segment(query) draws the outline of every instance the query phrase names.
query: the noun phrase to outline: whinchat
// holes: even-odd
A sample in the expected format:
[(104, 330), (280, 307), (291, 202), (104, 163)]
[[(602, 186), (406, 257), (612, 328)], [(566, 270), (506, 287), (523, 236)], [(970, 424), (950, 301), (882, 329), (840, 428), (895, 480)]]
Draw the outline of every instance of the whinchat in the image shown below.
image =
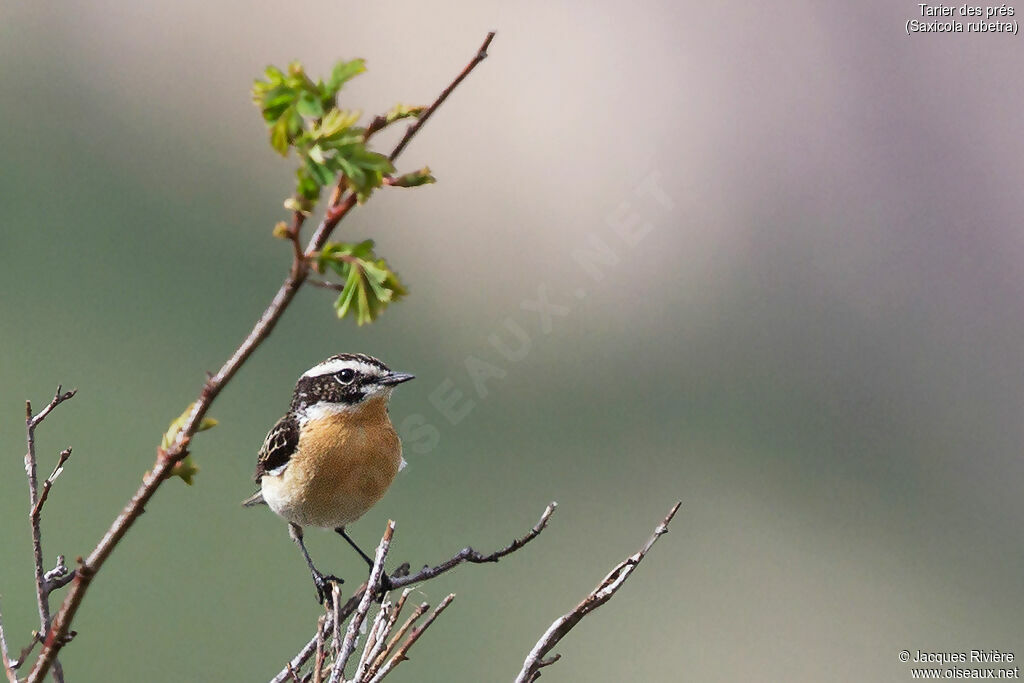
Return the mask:
[(373, 560), (357, 546), (344, 530), (347, 525), (357, 520), (380, 500), (404, 465), (400, 440), (389, 418), (388, 403), (394, 387), (415, 377), (410, 374), (392, 371), (381, 361), (368, 355), (347, 353), (330, 357), (304, 373), (297, 382), (289, 410), (268, 433), (259, 452), (255, 479), (261, 490), (242, 503), (249, 506), (265, 503), (278, 515), (288, 522), (291, 538), (297, 543), (312, 574), (318, 600), (330, 599), (328, 580), (341, 580), (317, 570), (303, 542), (303, 527), (310, 526), (332, 529), (342, 536), (372, 568)]

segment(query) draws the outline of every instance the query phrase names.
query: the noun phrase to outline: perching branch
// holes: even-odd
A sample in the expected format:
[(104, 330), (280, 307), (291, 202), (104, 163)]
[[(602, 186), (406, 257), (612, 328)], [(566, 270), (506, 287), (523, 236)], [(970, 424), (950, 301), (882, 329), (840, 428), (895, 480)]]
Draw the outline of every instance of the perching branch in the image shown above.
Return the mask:
[[(54, 481), (60, 473), (71, 452), (70, 448), (66, 449), (60, 454), (58, 463), (53, 472), (43, 483), (42, 491), (40, 495), (37, 474), (37, 458), (35, 444), (35, 430), (57, 406), (73, 397), (77, 391), (62, 392), (62, 387), (58, 386), (53, 399), (37, 414), (33, 415), (31, 402), (26, 400), (26, 437), (27, 449), (25, 457), (25, 470), (28, 481), (30, 500), (29, 517), (33, 550), (36, 594), (40, 625), (37, 637), (41, 637), (49, 631), (51, 620), (49, 604), (49, 595), (52, 590), (67, 583), (55, 584), (54, 579), (64, 578), (68, 573), (61, 556), (56, 566), (51, 572), (44, 572), (41, 536), (41, 511)], [(63, 672), (59, 662), (54, 661), (54, 679), (59, 683), (63, 683)], [(17, 663), (19, 667), (24, 660), (21, 656)]]
[[(414, 576), (408, 576), (405, 564), (389, 577), (392, 590), (435, 578), (465, 562), (476, 563), (495, 562), (523, 547), (539, 535), (546, 527), (558, 504), (552, 501), (545, 509), (539, 520), (529, 532), (502, 548), (487, 555), (483, 555), (467, 547), (446, 561), (433, 567), (426, 567)], [(334, 627), (331, 619), (327, 619), (323, 629), (318, 628), (317, 632), (313, 637), (269, 683), (284, 683), (289, 677), (289, 667), (299, 670), (313, 655), (321, 650), (317, 643), (331, 636)], [(345, 604), (332, 611), (339, 623), (343, 623), (355, 610), (367, 594), (367, 584), (364, 583)], [(405, 601), (406, 594), (404, 591), (393, 617), (389, 619), (388, 633), (392, 629), (398, 618), (398, 614)], [(397, 641), (388, 644), (384, 652), (384, 657), (393, 650)], [(408, 623), (399, 630), (399, 639), (412, 624)], [(380, 655), (373, 664), (378, 667), (383, 664)], [(371, 676), (375, 670), (372, 665), (368, 672)], [(420, 614), (428, 608), (423, 605)], [(340, 601), (335, 599), (334, 604), (339, 605)]]
[[(345, 667), (355, 648), (355, 642), (370, 606), (373, 596), (377, 592), (377, 588), (381, 583), (381, 578), (384, 574), (384, 565), (396, 524), (390, 519), (376, 552), (374, 564), (368, 579), (367, 587), (352, 618), (349, 622), (340, 653), (336, 657), (333, 665), (329, 683), (338, 683), (343, 675)], [(335, 618), (335, 633), (337, 633), (339, 620)], [(334, 603), (335, 613), (339, 608), (337, 599)]]
[[(368, 582), (348, 623), (343, 640), (339, 638), (343, 622), (339, 583), (333, 583), (333, 601), (318, 621), (317, 633), (308, 647), (315, 646), (316, 656), (312, 670), (302, 678), (299, 673), (306, 660), (297, 658), (287, 663), (275, 681), (304, 680), (321, 681), (327, 657), (326, 638), (326, 625), (331, 624), (334, 636), (333, 661), (330, 665), (329, 683), (342, 683), (346, 666), (354, 653), (359, 635), (362, 630), (375, 595), (378, 595), (384, 575), (384, 568), (395, 526), (390, 520), (376, 552)], [(411, 589), (405, 589), (394, 607), (389, 600), (387, 590), (381, 597), (381, 604), (369, 630), (353, 676), (347, 683), (375, 683), (381, 681), (399, 664), (408, 658), (408, 651), (424, 632), (455, 598), (454, 594), (449, 594), (421, 626), (413, 630), (400, 646), (396, 647), (411, 627), (430, 607), (425, 603), (421, 604), (406, 621), (394, 636), (387, 640), (398, 620)]]
[[(207, 379), (184, 424), (168, 449), (159, 449), (154, 467), (144, 476), (141, 485), (89, 555), (80, 563), (63, 604), (45, 633), (44, 646), (28, 678), (28, 683), (39, 683), (54, 664), (57, 654), (67, 640), (71, 625), (93, 578), (138, 518), (161, 485), (171, 474), (173, 468), (187, 457), (190, 444), (214, 400), (252, 354), (268, 337), (308, 277), (309, 269), (309, 255), (321, 250), (337, 225), (357, 203), (357, 193), (351, 189), (342, 199), (344, 192), (337, 191), (304, 251), (298, 247), (299, 235), (305, 215), (295, 212), (289, 238), (293, 243), (293, 258), (288, 274), (269, 305), (246, 338), (219, 370)], [(486, 56), (486, 49), (495, 35), (490, 33), (472, 61), (439, 96), (416, 123), (411, 126), (389, 156), (393, 162), (433, 112), (439, 107), (455, 88)], [(41, 420), (52, 407), (40, 414)], [(41, 567), (41, 560), (37, 560), (37, 567)], [(34, 493), (32, 505), (36, 502)]]
[(496, 562), (526, 545), (543, 531), (552, 515), (557, 507), (557, 502), (553, 502), (548, 505), (537, 524), (524, 536), (516, 539), (507, 546), (488, 555), (483, 555), (470, 547), (465, 548), (451, 558), (440, 564), (433, 567), (425, 567), (419, 572), (410, 576), (392, 578), (392, 588), (399, 588), (434, 578), (465, 562), (478, 564)]
[(525, 660), (521, 671), (515, 680), (516, 683), (530, 683), (540, 677), (540, 668), (554, 663), (559, 658), (557, 654), (550, 658), (545, 658), (548, 652), (588, 614), (608, 601), (622, 586), (658, 539), (668, 531), (668, 526), (681, 505), (681, 501), (675, 504), (641, 549), (611, 570), (602, 582), (592, 591), (570, 612), (557, 619), (540, 638)]

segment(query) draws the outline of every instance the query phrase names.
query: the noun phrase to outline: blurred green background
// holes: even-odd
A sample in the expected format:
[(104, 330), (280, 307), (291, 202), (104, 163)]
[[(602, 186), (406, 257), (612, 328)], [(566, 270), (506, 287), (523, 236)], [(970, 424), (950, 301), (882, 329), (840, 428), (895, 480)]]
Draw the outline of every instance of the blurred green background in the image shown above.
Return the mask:
[[(436, 448), (405, 448), (409, 465), (385, 499), (350, 531), (371, 547), (390, 517), (399, 523), (392, 558), (419, 564), (441, 560), (467, 543), (490, 550), (530, 527), (551, 499), (561, 504), (549, 530), (532, 546), (497, 565), (463, 568), (421, 588), (422, 600), (459, 597), (394, 675), (395, 681), (509, 681), (540, 633), (645, 539), (676, 498), (685, 504), (671, 529), (615, 600), (587, 619), (557, 648), (564, 656), (544, 680), (907, 680), (898, 650), (1002, 649), (1022, 655), (1024, 580), (1022, 421), (1024, 96), (1016, 84), (1021, 42), (1007, 35), (904, 35), (915, 3), (457, 3), (4, 3), (0, 10), (0, 217), (0, 589), (9, 636), (19, 648), (35, 624), (23, 464), (23, 399), (44, 405), (59, 382), (80, 391), (39, 430), (40, 469), (47, 473), (63, 446), (75, 451), (45, 510), (46, 558), (86, 555), (149, 468), (161, 433), (247, 333), (283, 278), (290, 251), (269, 234), (290, 189), (293, 163), (274, 156), (247, 89), (265, 65), (300, 58), (316, 74), (340, 58), (365, 57), (370, 71), (344, 90), (345, 102), (369, 112), (430, 100), (468, 60), (488, 29), (499, 31), (489, 57), (407, 149), (401, 169), (431, 165), (437, 186), (382, 192), (343, 224), (339, 237), (373, 237), (412, 292), (368, 329), (334, 320), (328, 292), (303, 290), (279, 327), (212, 407), (222, 425), (196, 439), (197, 485), (168, 482), (94, 583), (63, 659), (70, 681), (265, 680), (310, 637), (318, 610), (305, 568), (281, 521), (267, 511), (241, 509), (262, 437), (286, 408), (296, 376), (330, 353), (364, 350), (419, 376), (392, 401), (396, 423), (417, 414), (438, 430)], [(333, 534), (308, 534), (317, 561), (354, 582), (366, 569)], [(429, 399), (446, 381), (475, 403), (455, 425)], [(615, 252), (597, 280), (573, 255), (597, 240)], [(488, 336), (515, 343), (508, 323), (527, 332), (530, 347), (517, 362), (501, 357)], [(501, 368), (481, 399), (465, 367), (469, 357)], [(567, 311), (545, 325), (529, 305), (541, 291)], [(613, 227), (627, 222), (644, 235), (630, 245)], [(642, 181), (656, 182), (666, 196), (636, 191)]]

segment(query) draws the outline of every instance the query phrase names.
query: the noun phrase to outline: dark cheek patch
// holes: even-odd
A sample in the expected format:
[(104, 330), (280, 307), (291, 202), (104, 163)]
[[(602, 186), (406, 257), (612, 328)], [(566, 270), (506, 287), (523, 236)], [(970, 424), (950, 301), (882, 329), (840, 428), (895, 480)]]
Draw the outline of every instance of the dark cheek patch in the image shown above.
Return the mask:
[(300, 409), (322, 401), (352, 405), (358, 402), (365, 396), (364, 390), (358, 381), (344, 386), (334, 376), (306, 377), (300, 379), (296, 386), (294, 400), (292, 404), (292, 409)]

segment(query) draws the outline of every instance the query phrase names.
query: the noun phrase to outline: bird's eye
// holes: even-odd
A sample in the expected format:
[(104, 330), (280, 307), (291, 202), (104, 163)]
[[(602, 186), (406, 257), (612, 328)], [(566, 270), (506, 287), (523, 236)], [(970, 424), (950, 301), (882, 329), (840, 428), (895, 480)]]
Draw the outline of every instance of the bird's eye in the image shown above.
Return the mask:
[(339, 381), (343, 384), (350, 384), (354, 380), (355, 374), (354, 370), (346, 368), (339, 372), (337, 376)]

